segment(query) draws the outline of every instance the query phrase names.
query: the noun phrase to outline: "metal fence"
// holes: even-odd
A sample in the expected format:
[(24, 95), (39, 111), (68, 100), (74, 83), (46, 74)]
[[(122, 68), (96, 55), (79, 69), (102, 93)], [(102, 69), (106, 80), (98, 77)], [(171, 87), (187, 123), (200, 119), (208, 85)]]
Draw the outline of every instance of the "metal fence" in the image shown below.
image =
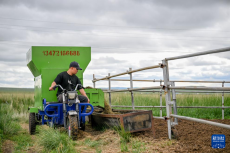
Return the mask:
[[(95, 89), (95, 82), (102, 80), (108, 80), (109, 87), (107, 91), (106, 91), (109, 95), (109, 102), (110, 106), (115, 107), (132, 107), (132, 109), (139, 108), (160, 108), (160, 117), (153, 116), (157, 119), (166, 119), (168, 127), (168, 136), (171, 140), (171, 127), (178, 124), (177, 118), (179, 118), (207, 124), (213, 125), (225, 128), (230, 129), (230, 125), (223, 124), (204, 120), (200, 119), (183, 116), (177, 115), (177, 108), (222, 108), (222, 119), (224, 119), (224, 109), (229, 107), (224, 106), (224, 93), (230, 93), (230, 87), (224, 87), (224, 83), (230, 83), (230, 81), (174, 81), (170, 81), (169, 72), (169, 66), (168, 61), (173, 60), (192, 57), (197, 56), (228, 51), (230, 51), (230, 47), (225, 48), (208, 51), (191, 54), (180, 56), (168, 58), (163, 59), (161, 64), (156, 65), (133, 70), (130, 68), (128, 71), (114, 75), (110, 75), (110, 73), (105, 77), (100, 79), (96, 79), (94, 74), (93, 77), (93, 84)], [(194, 92), (217, 93), (222, 93), (222, 106), (218, 107), (218, 106), (177, 106), (176, 99), (176, 92), (186, 92), (186, 90), (197, 90)], [(153, 89), (158, 89), (158, 92), (160, 92), (160, 106), (134, 106), (134, 101), (133, 92), (138, 91), (153, 92)], [(154, 69), (157, 68), (163, 68), (163, 80), (132, 80), (132, 73), (150, 69)], [(111, 105), (111, 92), (124, 92), (127, 91), (131, 92), (132, 106), (125, 106)], [(188, 82), (211, 83), (222, 83), (222, 87), (202, 87), (180, 86), (175, 86), (175, 82)], [(111, 90), (111, 81), (130, 81), (130, 88), (126, 89), (118, 90)], [(133, 88), (133, 81), (156, 82), (160, 82), (159, 86), (146, 87), (138, 88)], [(111, 78), (123, 75), (128, 74), (130, 75), (130, 79), (111, 79)], [(165, 94), (166, 106), (162, 106), (162, 90)], [(166, 116), (162, 118), (162, 108), (166, 108)], [(171, 113), (173, 108), (173, 114)], [(164, 83), (162, 86), (162, 82)], [(193, 91), (188, 91), (191, 92)]]

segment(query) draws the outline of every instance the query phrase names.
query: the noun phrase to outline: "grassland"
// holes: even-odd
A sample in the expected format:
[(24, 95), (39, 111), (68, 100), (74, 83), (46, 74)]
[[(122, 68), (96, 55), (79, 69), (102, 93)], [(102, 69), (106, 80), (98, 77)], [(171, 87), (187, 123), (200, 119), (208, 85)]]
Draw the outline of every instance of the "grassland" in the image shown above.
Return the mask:
[[(59, 131), (48, 128), (41, 127), (41, 129), (38, 129), (38, 133), (32, 138), (28, 133), (28, 107), (34, 106), (34, 97), (33, 90), (21, 90), (15, 89), (11, 91), (5, 90), (1, 88), (0, 93), (0, 153), (6, 142), (10, 142), (13, 146), (14, 152), (28, 152), (32, 149), (36, 150), (40, 150), (40, 152), (70, 152), (74, 150), (74, 145), (76, 149), (77, 147), (86, 146), (91, 147), (91, 149), (96, 149), (96, 152), (101, 152), (99, 148), (105, 143), (101, 140), (96, 142), (93, 138), (87, 138), (83, 141), (80, 141), (76, 143), (72, 141), (68, 138), (67, 134)], [(221, 106), (222, 100), (222, 94), (177, 94), (177, 106)], [(222, 115), (221, 109), (214, 109), (192, 108), (178, 108), (178, 115), (189, 116), (198, 118), (211, 119), (221, 119)], [(157, 93), (134, 93), (135, 106), (160, 106), (160, 95)], [(124, 151), (128, 150), (126, 143), (130, 145), (134, 150), (136, 146), (138, 150), (141, 150), (140, 146), (144, 146), (140, 142), (132, 138), (129, 138), (129, 135), (122, 134), (122, 131), (118, 131), (117, 134), (121, 139), (117, 142), (120, 144), (120, 149)], [(112, 105), (122, 105), (131, 106), (131, 98), (130, 93), (112, 93)], [(230, 106), (230, 94), (225, 94), (224, 98), (225, 106)], [(153, 111), (153, 116), (160, 116), (160, 108), (147, 108)], [(230, 119), (230, 109), (225, 109), (225, 119)], [(162, 105), (165, 106), (165, 98), (163, 94), (162, 101)], [(163, 108), (163, 116), (166, 116), (165, 108)], [(105, 94), (105, 98), (108, 102), (108, 94)], [(25, 126), (27, 128), (22, 128)], [(49, 137), (51, 135), (54, 137)], [(52, 141), (55, 139), (56, 141)]]
[[(185, 93), (187, 94), (177, 94), (176, 98), (177, 104), (177, 106), (222, 106), (222, 94), (191, 94)], [(222, 117), (222, 109), (218, 108), (207, 108), (209, 109), (201, 108), (178, 108), (177, 111), (178, 111), (178, 115), (188, 116), (197, 118), (212, 119), (221, 119)], [(160, 106), (160, 94), (158, 93), (134, 93), (134, 105), (137, 106)], [(112, 101), (112, 105), (121, 105), (130, 106), (132, 105), (131, 100), (131, 94), (129, 93), (112, 93), (111, 96)], [(153, 116), (160, 116), (160, 108), (143, 108), (141, 109), (152, 110), (153, 114)], [(224, 105), (226, 106), (230, 106), (230, 94), (225, 94), (224, 97)], [(225, 119), (230, 119), (230, 109), (226, 109), (224, 110), (225, 114)], [(165, 106), (165, 97), (163, 93), (162, 98), (162, 106)], [(166, 116), (166, 109), (162, 107), (162, 116)], [(108, 94), (105, 94), (105, 98), (108, 102)], [(123, 108), (115, 108), (118, 109), (125, 109)], [(137, 108), (135, 109), (139, 109), (141, 108)]]

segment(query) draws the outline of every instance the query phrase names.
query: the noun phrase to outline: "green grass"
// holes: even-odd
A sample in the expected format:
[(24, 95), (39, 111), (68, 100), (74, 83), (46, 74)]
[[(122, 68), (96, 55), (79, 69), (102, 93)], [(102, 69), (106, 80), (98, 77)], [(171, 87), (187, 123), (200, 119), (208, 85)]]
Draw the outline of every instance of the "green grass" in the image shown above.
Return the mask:
[[(186, 93), (188, 94), (177, 94), (176, 97), (177, 102), (177, 106), (222, 106), (222, 94), (190, 94)], [(202, 108), (179, 108), (177, 109), (178, 115), (187, 116), (198, 118), (211, 119), (221, 119), (222, 117), (222, 109), (216, 108), (217, 109), (209, 108), (208, 109)], [(160, 94), (158, 93), (134, 93), (134, 105), (137, 106), (160, 106)], [(112, 100), (112, 105), (120, 105), (131, 106), (131, 94), (129, 93), (113, 93), (111, 94)], [(147, 110), (152, 110), (153, 112), (153, 116), (160, 116), (160, 108), (141, 108)], [(224, 102), (225, 106), (230, 106), (230, 94), (225, 94), (224, 97)], [(225, 119), (230, 119), (230, 109), (225, 109)], [(162, 107), (162, 115), (166, 117), (166, 109)], [(165, 97), (163, 93), (162, 100), (162, 106), (165, 106)], [(108, 102), (108, 94), (105, 94), (105, 98)], [(132, 109), (130, 108), (114, 108), (117, 109)], [(135, 109), (140, 109), (139, 107)]]
[(18, 133), (21, 129), (20, 125), (18, 123), (18, 119), (14, 117), (14, 112), (11, 110), (9, 105), (7, 104), (0, 104), (0, 150), (2, 150), (2, 145), (4, 141), (5, 140), (11, 138), (13, 136), (18, 134)]
[(99, 146), (103, 143), (100, 141), (94, 141), (89, 138), (85, 139), (85, 140), (84, 144), (90, 147), (94, 148), (98, 148), (98, 146)]
[(74, 152), (74, 143), (72, 139), (67, 136), (66, 132), (61, 132), (52, 128), (45, 128), (41, 126), (37, 126), (40, 128), (38, 128), (37, 141), (36, 141), (38, 145), (43, 147), (45, 152)]
[(18, 119), (13, 117), (14, 113), (12, 110), (10, 110), (8, 105), (0, 104), (0, 128), (4, 137), (5, 137), (17, 134), (17, 133), (21, 128), (19, 124), (18, 126), (17, 120)]
[(135, 153), (140, 153), (145, 151), (146, 149), (145, 147), (145, 143), (135, 139), (133, 139), (131, 143), (132, 147), (132, 152)]
[(34, 93), (34, 89), (32, 88), (12, 88), (4, 87), (0, 87), (0, 92), (3, 93), (14, 93), (12, 94), (17, 93)]
[[(132, 137), (131, 133), (125, 131), (123, 127), (121, 126), (119, 127), (114, 127), (113, 129), (117, 132), (120, 137), (120, 146), (121, 152), (127, 152), (132, 151), (134, 153), (139, 153), (144, 152), (146, 148), (145, 147), (145, 143), (139, 141), (139, 140)], [(130, 147), (130, 151), (129, 149)]]
[(14, 152), (17, 153), (25, 152), (29, 150), (31, 146), (32, 147), (33, 146), (33, 142), (30, 136), (27, 132), (23, 132), (21, 133), (17, 134), (19, 135), (14, 135), (13, 137), (9, 138), (16, 143), (14, 147)]
[(26, 148), (28, 148), (31, 144), (30, 136), (24, 132), (20, 125), (21, 122), (26, 123), (24, 122), (28, 122), (28, 107), (33, 106), (34, 104), (33, 95), (34, 97), (33, 93), (29, 92), (22, 93), (20, 92), (9, 92), (3, 91), (5, 92), (0, 92), (0, 150), (1, 150), (3, 142), (6, 140), (10, 140), (14, 141), (15, 145), (14, 152), (24, 152)]

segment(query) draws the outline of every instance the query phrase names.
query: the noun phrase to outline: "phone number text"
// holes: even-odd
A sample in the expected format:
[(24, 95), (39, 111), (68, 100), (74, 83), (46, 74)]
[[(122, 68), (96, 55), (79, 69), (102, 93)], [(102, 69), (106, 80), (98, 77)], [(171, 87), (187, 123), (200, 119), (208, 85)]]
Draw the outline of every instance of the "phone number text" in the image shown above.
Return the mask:
[(80, 56), (80, 52), (78, 51), (56, 51), (52, 50), (54, 51), (43, 51), (44, 56)]

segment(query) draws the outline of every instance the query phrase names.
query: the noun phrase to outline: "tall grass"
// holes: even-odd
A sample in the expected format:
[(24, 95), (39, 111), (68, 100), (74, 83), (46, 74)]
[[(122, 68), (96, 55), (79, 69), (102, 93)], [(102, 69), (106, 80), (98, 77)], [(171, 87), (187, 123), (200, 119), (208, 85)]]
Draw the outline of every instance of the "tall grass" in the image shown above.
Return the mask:
[[(24, 118), (23, 119), (28, 121), (28, 107), (34, 106), (34, 94), (30, 92), (22, 92), (12, 93), (0, 92), (0, 104), (4, 104), (9, 107), (7, 109), (13, 113), (12, 117)], [(222, 100), (222, 94), (176, 94), (177, 106), (221, 106)], [(222, 115), (222, 109), (217, 108), (217, 109), (210, 108), (206, 109), (202, 108), (178, 108), (178, 115), (189, 116), (198, 118), (213, 119), (221, 119)], [(135, 106), (160, 106), (160, 93), (134, 93), (134, 102)], [(120, 105), (131, 106), (131, 97), (130, 93), (112, 93), (112, 105)], [(154, 116), (160, 116), (160, 108), (142, 108), (148, 110), (152, 110)], [(230, 106), (230, 94), (224, 94), (224, 102), (225, 106)], [(230, 118), (230, 109), (224, 109), (225, 113), (225, 118), (228, 119)], [(163, 93), (162, 100), (162, 105), (165, 106), (165, 97)], [(164, 107), (162, 111), (164, 117), (166, 114), (166, 110)], [(108, 94), (105, 94), (105, 98), (108, 102)], [(128, 109), (126, 108), (117, 108), (120, 109)], [(140, 109), (139, 107), (135, 109)]]
[(38, 145), (43, 147), (45, 152), (63, 152), (61, 153), (67, 152), (65, 153), (71, 152), (75, 152), (74, 149), (74, 143), (72, 139), (68, 137), (68, 136), (65, 131), (63, 133), (58, 130), (56, 130), (52, 128), (39, 127), (38, 130), (38, 136), (36, 141)]
[(16, 120), (13, 116), (13, 112), (9, 110), (7, 105), (0, 104), (0, 128), (2, 132), (3, 135), (4, 133), (4, 136), (8, 136), (12, 135), (17, 134), (17, 132), (21, 129), (20, 125), (17, 124), (17, 118)]
[[(188, 94), (177, 94), (176, 96), (177, 106), (222, 106), (222, 94), (192, 94), (186, 93)], [(211, 119), (221, 119), (222, 117), (222, 109), (216, 108), (217, 109), (211, 108), (179, 108), (177, 109), (178, 115), (180, 115), (194, 117), (198, 118)], [(137, 106), (160, 106), (160, 94), (158, 93), (134, 93), (134, 105)], [(111, 94), (112, 100), (112, 105), (121, 105), (130, 106), (132, 105), (131, 100), (131, 94), (129, 93), (113, 93)], [(152, 110), (154, 116), (160, 116), (160, 108), (142, 108), (143, 109), (148, 110)], [(224, 105), (226, 106), (230, 106), (230, 94), (225, 94), (224, 97)], [(224, 109), (225, 113), (225, 117), (226, 119), (230, 119), (230, 109)], [(163, 93), (162, 98), (162, 106), (165, 106), (165, 96)], [(161, 115), (166, 116), (166, 110), (164, 107), (162, 110), (163, 114)], [(108, 102), (108, 94), (105, 94), (105, 98)], [(115, 108), (118, 109), (128, 109), (126, 108)], [(140, 108), (136, 108), (136, 109), (140, 109)]]
[(34, 94), (30, 92), (24, 93), (9, 93), (3, 92), (1, 93), (0, 94), (0, 105), (4, 104), (7, 108), (8, 111), (13, 112), (13, 117), (24, 119), (28, 120), (28, 108), (32, 106), (34, 106)]
[(33, 106), (34, 101), (33, 100), (33, 94), (31, 93), (11, 93), (1, 92), (0, 95), (0, 149), (1, 151), (2, 144), (5, 139), (13, 139), (13, 137), (17, 135), (21, 129), (21, 127), (19, 123), (20, 120), (25, 122), (28, 121), (28, 108), (29, 106)]

